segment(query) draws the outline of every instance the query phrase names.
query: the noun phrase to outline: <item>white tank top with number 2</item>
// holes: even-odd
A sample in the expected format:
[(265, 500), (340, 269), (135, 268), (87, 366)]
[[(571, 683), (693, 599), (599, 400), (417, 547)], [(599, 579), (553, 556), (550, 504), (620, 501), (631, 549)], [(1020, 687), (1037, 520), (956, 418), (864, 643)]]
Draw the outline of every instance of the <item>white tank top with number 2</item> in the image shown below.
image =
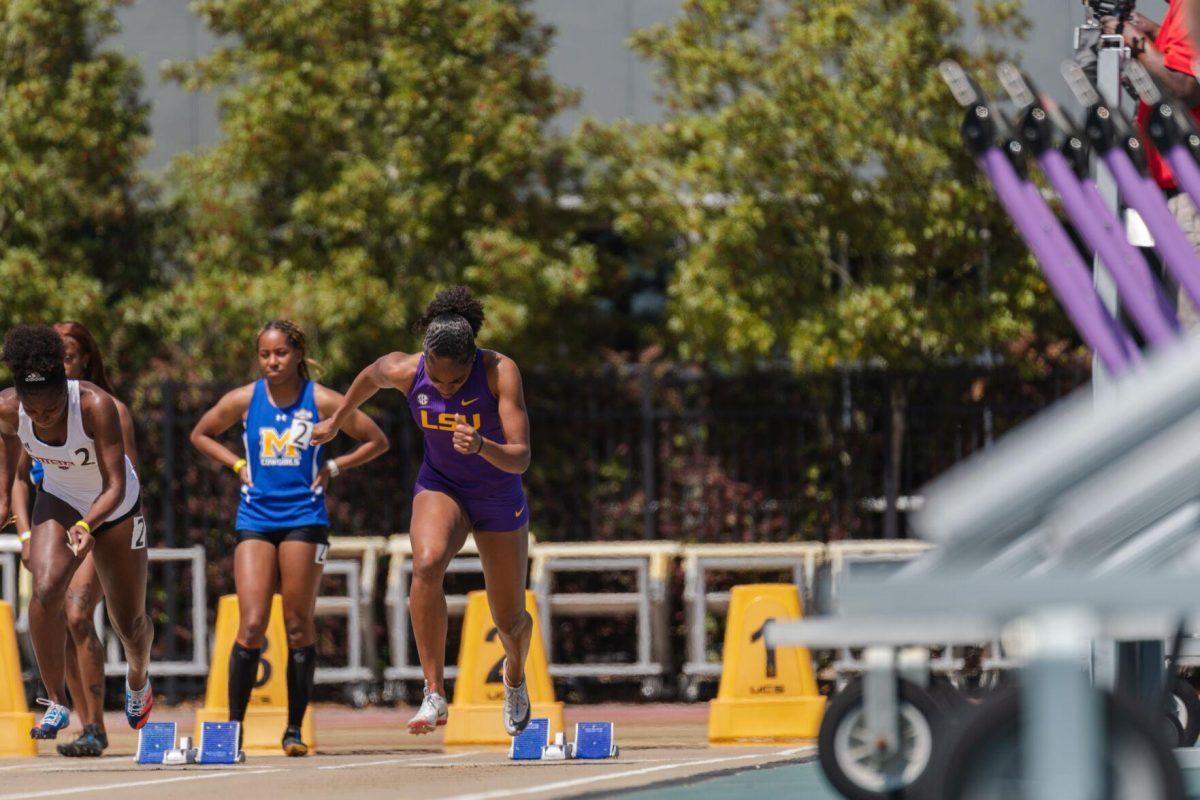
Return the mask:
[[(69, 380), (68, 385), (67, 434), (63, 445), (46, 444), (37, 437), (32, 421), (23, 408), (19, 406), (19, 437), (25, 450), (33, 459), (42, 463), (44, 468), (43, 490), (69, 504), (82, 516), (86, 514), (102, 490), (102, 478), (98, 464), (95, 443), (84, 430), (81, 408), (79, 381)], [(107, 519), (115, 519), (129, 512), (138, 500), (140, 488), (138, 478), (127, 455), (125, 461), (126, 480), (125, 495), (117, 509)]]

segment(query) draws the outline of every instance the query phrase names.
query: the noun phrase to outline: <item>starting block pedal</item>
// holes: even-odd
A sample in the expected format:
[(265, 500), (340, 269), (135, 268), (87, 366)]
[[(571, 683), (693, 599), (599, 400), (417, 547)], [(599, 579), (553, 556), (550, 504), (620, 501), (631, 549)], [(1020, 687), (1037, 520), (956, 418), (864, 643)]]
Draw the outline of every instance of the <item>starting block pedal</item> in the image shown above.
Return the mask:
[(143, 765), (156, 764), (163, 764), (166, 754), (175, 748), (177, 725), (173, 722), (147, 722), (138, 732), (138, 743), (135, 758), (136, 763)]
[(201, 727), (201, 732), (197, 762), (201, 764), (235, 764), (244, 762), (246, 756), (239, 749), (239, 736), (240, 724), (236, 722), (204, 722)]
[(548, 718), (536, 718), (531, 720), (523, 732), (513, 738), (509, 753), (510, 760), (541, 760), (550, 740), (550, 722)]
[(614, 740), (614, 727), (612, 722), (579, 722), (576, 726), (574, 741), (569, 750), (569, 757), (576, 759), (589, 759), (593, 760), (615, 758), (619, 756), (619, 749)]

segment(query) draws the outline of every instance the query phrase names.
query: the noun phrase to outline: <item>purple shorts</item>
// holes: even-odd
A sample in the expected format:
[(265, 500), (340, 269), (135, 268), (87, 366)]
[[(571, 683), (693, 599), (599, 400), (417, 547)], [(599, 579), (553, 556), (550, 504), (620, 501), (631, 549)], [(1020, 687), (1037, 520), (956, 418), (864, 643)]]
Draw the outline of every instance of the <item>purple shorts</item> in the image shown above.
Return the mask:
[(453, 485), (425, 466), (421, 467), (414, 488), (414, 496), (426, 490), (444, 493), (457, 501), (466, 514), (473, 530), (485, 532), (507, 532), (519, 530), (529, 522), (529, 513), (520, 477), (515, 475), (512, 482), (475, 489), (467, 489)]

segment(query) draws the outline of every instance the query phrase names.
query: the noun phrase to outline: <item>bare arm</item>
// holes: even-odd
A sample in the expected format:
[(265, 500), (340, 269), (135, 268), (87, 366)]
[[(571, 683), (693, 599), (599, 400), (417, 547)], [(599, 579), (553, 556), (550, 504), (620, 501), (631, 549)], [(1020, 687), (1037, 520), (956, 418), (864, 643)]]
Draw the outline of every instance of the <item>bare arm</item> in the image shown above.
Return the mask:
[(492, 441), (484, 437), (459, 418), (454, 437), (454, 446), (458, 452), (466, 454), (477, 454), (502, 471), (521, 475), (528, 469), (531, 459), (531, 450), (529, 442), (529, 424), (520, 373), (515, 363), (511, 359), (497, 355), (495, 366), (495, 388), (498, 400), (498, 411), (505, 440), (504, 444)]
[[(253, 383), (227, 393), (211, 408), (202, 416), (193, 429), (189, 437), (192, 444), (204, 455), (223, 466), (231, 468), (242, 458), (215, 438), (243, 419), (248, 409), (253, 390)], [(244, 465), (238, 473), (244, 482), (249, 482), (249, 472)]]
[(314, 444), (323, 444), (333, 439), (361, 405), (382, 389), (397, 389), (406, 394), (410, 389), (415, 375), (416, 360), (412, 355), (399, 352), (393, 352), (378, 359), (359, 373), (338, 406), (330, 416), (319, 423), (314, 430), (313, 439)]
[[(372, 418), (356, 408), (348, 417), (341, 429), (348, 435), (362, 444), (334, 460), (339, 472), (362, 465), (380, 456), (389, 449), (389, 443), (386, 436)], [(316, 387), (316, 398), (322, 417), (334, 414), (345, 400), (341, 394), (319, 384)], [(313, 484), (314, 489), (327, 483), (331, 475), (327, 462), (321, 466), (319, 474)]]
[(87, 526), (76, 524), (68, 532), (68, 537), (77, 556), (82, 557), (90, 551), (93, 541), (91, 530), (105, 521), (120, 505), (125, 496), (126, 484), (125, 452), (119, 416), (113, 397), (99, 391), (87, 392), (82, 407), (85, 430), (89, 430), (96, 449), (95, 457), (101, 477), (101, 490), (82, 520)]
[(121, 401), (114, 398), (116, 404), (126, 456), (129, 458), (135, 469), (140, 471), (140, 460), (136, 444), (135, 431), (131, 413), (126, 405)]
[(1165, 66), (1163, 54), (1151, 44), (1147, 43), (1143, 51), (1138, 55), (1137, 59), (1154, 77), (1158, 79), (1169, 94), (1181, 100), (1190, 108), (1200, 106), (1200, 84), (1194, 75), (1178, 71)]
[(18, 534), (21, 538), (21, 560), (28, 568), (29, 550), (29, 542), (28, 535), (32, 528), (31, 511), (33, 488), (30, 472), (33, 462), (26, 452), (21, 451), (12, 492), (12, 508)]
[(12, 506), (12, 487), (21, 451), (17, 430), (18, 405), (14, 388), (0, 392), (0, 523), (7, 523)]
[[(1121, 34), (1137, 60), (1159, 81), (1170, 95), (1180, 100), (1190, 107), (1200, 106), (1200, 85), (1193, 74), (1168, 67), (1165, 62), (1165, 55), (1152, 44), (1160, 28), (1157, 24), (1141, 15), (1136, 15), (1121, 28)], [(1105, 17), (1102, 21), (1102, 28), (1105, 33), (1116, 33), (1120, 22), (1114, 17)]]

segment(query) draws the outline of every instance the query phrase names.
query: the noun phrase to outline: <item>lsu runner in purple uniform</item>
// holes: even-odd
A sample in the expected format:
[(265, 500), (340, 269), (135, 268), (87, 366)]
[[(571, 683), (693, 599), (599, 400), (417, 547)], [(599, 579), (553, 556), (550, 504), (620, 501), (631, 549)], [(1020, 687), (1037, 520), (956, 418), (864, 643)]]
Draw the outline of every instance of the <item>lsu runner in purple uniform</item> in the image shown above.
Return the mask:
[(330, 440), (358, 406), (382, 388), (398, 389), (406, 395), (412, 416), (424, 435), (424, 458), (415, 486), (410, 534), (413, 553), (413, 578), (410, 596), (410, 616), (425, 679), (424, 703), (408, 724), (411, 733), (429, 733), (447, 721), (448, 710), (443, 686), (447, 620), (443, 581), (447, 566), (473, 531), (483, 566), (490, 608), (505, 651), (503, 722), (509, 735), (518, 735), (529, 723), (530, 705), (525, 679), (525, 664), (532, 632), (532, 619), (525, 609), (529, 514), (520, 477), (530, 464), (529, 425), (520, 374), (515, 363), (504, 355), (476, 347), (475, 338), (484, 322), (484, 308), (464, 286), (442, 290), (429, 306), (420, 324), (424, 331), (423, 352), (411, 354), (396, 352), (381, 357), (357, 376), (340, 407), (314, 430), (314, 443)]

